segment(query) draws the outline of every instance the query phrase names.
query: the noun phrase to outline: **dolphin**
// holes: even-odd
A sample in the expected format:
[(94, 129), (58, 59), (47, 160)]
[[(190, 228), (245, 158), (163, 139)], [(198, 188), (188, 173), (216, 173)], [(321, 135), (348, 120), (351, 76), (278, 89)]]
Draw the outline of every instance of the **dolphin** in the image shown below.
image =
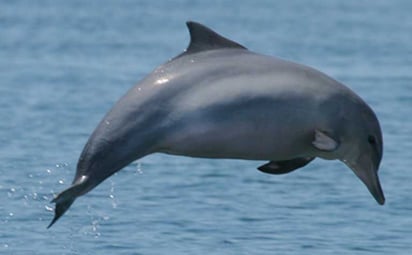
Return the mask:
[(321, 72), (307, 66), (253, 52), (238, 43), (224, 37), (201, 24), (190, 21), (186, 23), (190, 33), (190, 43), (184, 52), (158, 67), (125, 94), (104, 117), (91, 135), (82, 152), (77, 165), (77, 171), (71, 186), (56, 196), (52, 202), (56, 203), (55, 216), (48, 227), (52, 226), (68, 209), (77, 197), (84, 195), (110, 176), (132, 162), (149, 154), (158, 153), (206, 158), (225, 158), (269, 161), (257, 169), (267, 174), (284, 174), (303, 167), (316, 158), (342, 161), (359, 177), (379, 204), (384, 204), (385, 200), (378, 176), (378, 171), (383, 151), (383, 142), (381, 130), (378, 120), (372, 109), (357, 95), (346, 86)]

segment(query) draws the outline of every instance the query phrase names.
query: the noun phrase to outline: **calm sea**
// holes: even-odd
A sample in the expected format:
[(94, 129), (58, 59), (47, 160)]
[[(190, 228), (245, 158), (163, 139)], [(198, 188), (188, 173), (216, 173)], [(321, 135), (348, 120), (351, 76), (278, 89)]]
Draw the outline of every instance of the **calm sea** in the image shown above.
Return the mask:
[[(412, 1), (337, 1), (323, 0), (301, 1), (196, 1), (192, 0), (166, 1), (40, 1), (0, 0), (0, 254), (297, 254), (412, 254), (412, 154)], [(341, 163), (318, 160), (301, 170), (284, 176), (265, 175), (255, 169), (264, 162), (196, 159), (155, 154), (135, 162), (77, 201), (66, 215), (50, 230), (45, 229), (53, 215), (50, 201), (56, 193), (67, 187), (73, 178), (78, 157), (88, 137), (104, 114), (121, 95), (159, 64), (180, 53), (189, 44), (185, 20), (200, 21), (255, 51), (296, 61), (318, 68), (346, 84), (364, 98), (376, 112), (383, 128), (385, 148), (380, 174), (387, 201), (386, 206), (379, 206), (352, 172)]]

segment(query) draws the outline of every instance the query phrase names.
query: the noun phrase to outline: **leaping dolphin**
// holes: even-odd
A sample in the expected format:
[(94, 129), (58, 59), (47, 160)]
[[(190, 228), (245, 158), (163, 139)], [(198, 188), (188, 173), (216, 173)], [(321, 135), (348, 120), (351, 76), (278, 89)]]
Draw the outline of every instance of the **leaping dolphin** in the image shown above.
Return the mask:
[(205, 26), (195, 22), (187, 22), (190, 35), (190, 44), (183, 53), (161, 65), (126, 93), (104, 117), (87, 142), (79, 159), (76, 174), (71, 187), (60, 193), (52, 202), (56, 202), (55, 215), (48, 227), (52, 226), (67, 210), (76, 198), (87, 193), (107, 178), (133, 161), (155, 152), (203, 158), (226, 158), (270, 161), (257, 169), (268, 174), (284, 174), (303, 167), (317, 157), (330, 160), (338, 159), (346, 164), (362, 181), (379, 204), (384, 204), (385, 199), (377, 174), (383, 151), (382, 134), (378, 120), (373, 111), (361, 98), (343, 84), (316, 70), (307, 66), (251, 52), (241, 45), (218, 34)]

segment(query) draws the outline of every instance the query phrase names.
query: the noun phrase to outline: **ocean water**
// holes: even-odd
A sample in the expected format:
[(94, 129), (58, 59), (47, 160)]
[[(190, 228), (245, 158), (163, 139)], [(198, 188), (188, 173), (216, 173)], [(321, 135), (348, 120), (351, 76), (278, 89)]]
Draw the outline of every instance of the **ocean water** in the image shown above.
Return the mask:
[[(0, 254), (375, 254), (410, 254), (412, 250), (412, 154), (412, 1), (335, 1), (323, 0), (301, 1), (196, 1), (192, 0), (166, 1), (13, 1), (1, 0), (0, 8)], [(79, 198), (66, 215), (50, 229), (46, 228), (53, 216), (51, 198), (69, 185), (74, 175), (78, 157), (88, 137), (104, 114), (121, 95), (159, 64), (180, 53), (188, 45), (187, 20), (199, 21), (255, 51), (288, 59), (315, 67), (348, 85), (371, 105), (380, 120), (383, 129), (385, 148), (379, 176), (388, 202), (380, 207), (352, 172), (339, 162), (317, 160), (303, 169), (284, 176), (265, 175), (255, 169), (264, 162), (198, 159), (157, 154), (143, 158), (117, 173), (84, 197)]]

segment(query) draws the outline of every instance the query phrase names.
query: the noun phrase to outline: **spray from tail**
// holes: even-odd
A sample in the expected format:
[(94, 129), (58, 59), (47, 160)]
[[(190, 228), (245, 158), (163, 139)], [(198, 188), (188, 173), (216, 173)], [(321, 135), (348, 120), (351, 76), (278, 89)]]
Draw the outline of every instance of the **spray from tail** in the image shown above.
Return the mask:
[(76, 182), (70, 187), (59, 194), (50, 202), (55, 203), (56, 203), (55, 210), (55, 214), (53, 219), (47, 228), (50, 228), (69, 208), (78, 196), (80, 196), (85, 193), (86, 183), (86, 176), (82, 176), (79, 181)]

